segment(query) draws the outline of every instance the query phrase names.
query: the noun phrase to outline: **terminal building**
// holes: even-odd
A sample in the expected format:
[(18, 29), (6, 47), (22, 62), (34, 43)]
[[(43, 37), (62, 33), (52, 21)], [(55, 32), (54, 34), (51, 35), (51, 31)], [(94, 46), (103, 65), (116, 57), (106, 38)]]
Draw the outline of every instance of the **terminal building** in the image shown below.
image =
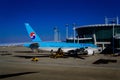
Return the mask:
[(73, 38), (68, 38), (67, 41), (68, 42), (84, 43), (92, 43), (98, 46), (99, 48), (100, 46), (102, 50), (103, 50), (108, 47), (119, 49), (120, 47), (120, 24), (118, 22), (118, 18), (117, 21), (116, 19), (117, 23), (114, 23), (110, 24), (106, 22), (104, 23), (106, 24), (97, 24), (91, 25), (77, 26), (75, 29), (75, 30), (77, 34), (77, 36)]

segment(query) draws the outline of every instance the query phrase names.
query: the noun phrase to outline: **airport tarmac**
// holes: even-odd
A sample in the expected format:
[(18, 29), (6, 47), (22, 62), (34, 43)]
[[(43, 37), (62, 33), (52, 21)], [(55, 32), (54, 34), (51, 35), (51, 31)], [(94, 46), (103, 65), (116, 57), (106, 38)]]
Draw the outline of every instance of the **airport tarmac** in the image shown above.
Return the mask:
[[(115, 57), (115, 56), (110, 55), (96, 54), (93, 56), (89, 56), (81, 55), (78, 57), (73, 57), (55, 58), (57, 59), (51, 58), (49, 57), (49, 53), (43, 52), (41, 52), (38, 54), (33, 53), (30, 49), (22, 47), (0, 47), (0, 79), (3, 80), (119, 80), (120, 78), (120, 56)], [(31, 61), (31, 58), (36, 56), (40, 59), (38, 60), (40, 61), (36, 62)]]

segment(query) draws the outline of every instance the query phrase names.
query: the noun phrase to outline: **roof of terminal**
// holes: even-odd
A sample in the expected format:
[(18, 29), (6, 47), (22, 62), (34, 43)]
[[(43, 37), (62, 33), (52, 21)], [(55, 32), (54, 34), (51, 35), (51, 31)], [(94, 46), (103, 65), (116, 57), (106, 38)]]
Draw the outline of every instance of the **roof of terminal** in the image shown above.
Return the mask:
[(87, 25), (76, 27), (76, 29), (79, 28), (83, 28), (96, 27), (101, 27), (110, 26), (114, 26), (112, 25), (116, 26), (120, 26), (120, 24), (96, 24), (92, 25)]

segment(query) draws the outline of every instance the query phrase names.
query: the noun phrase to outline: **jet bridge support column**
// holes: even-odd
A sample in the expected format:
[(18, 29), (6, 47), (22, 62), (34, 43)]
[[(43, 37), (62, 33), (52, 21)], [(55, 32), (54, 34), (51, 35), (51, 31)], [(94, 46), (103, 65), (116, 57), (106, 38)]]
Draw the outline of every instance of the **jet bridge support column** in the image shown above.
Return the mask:
[(97, 44), (96, 40), (96, 36), (94, 32), (93, 37), (95, 46)]

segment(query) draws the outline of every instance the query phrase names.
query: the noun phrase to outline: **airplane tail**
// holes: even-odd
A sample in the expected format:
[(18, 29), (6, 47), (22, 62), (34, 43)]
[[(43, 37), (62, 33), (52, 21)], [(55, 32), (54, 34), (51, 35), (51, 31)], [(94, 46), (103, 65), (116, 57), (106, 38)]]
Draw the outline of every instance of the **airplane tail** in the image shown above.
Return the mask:
[(30, 38), (31, 38), (33, 42), (38, 42), (42, 41), (40, 38), (35, 32), (29, 24), (30, 23), (25, 23), (26, 29)]

